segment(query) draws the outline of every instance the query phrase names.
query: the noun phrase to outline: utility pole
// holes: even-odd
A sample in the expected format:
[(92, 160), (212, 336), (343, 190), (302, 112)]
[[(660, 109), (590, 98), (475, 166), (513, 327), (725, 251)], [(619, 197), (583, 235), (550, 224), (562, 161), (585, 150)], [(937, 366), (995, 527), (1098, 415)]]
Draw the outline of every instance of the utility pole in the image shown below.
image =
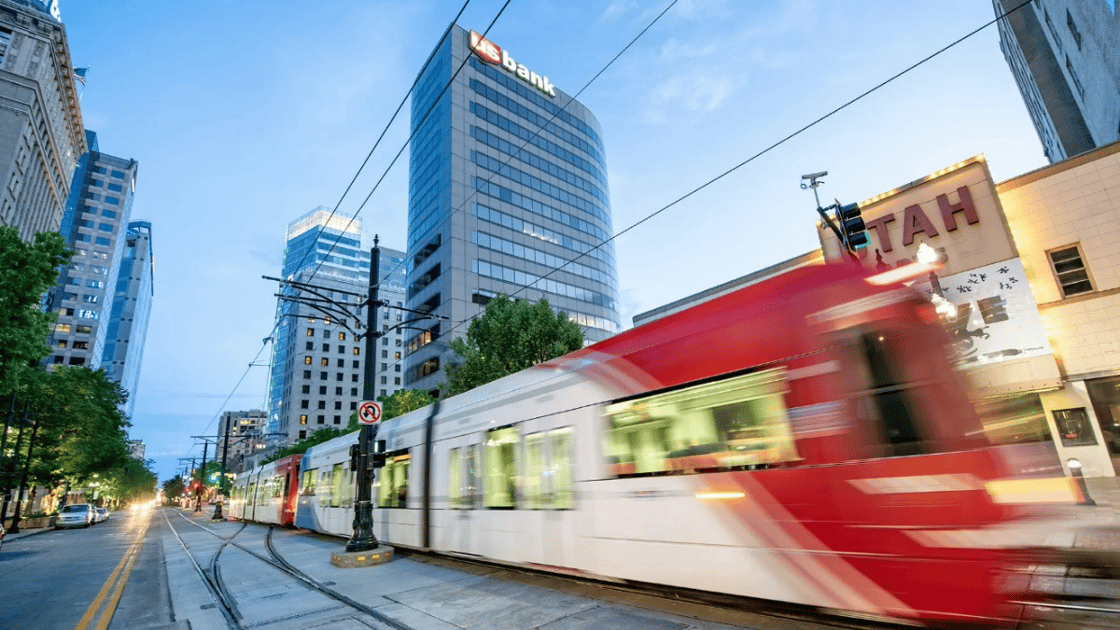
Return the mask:
[(205, 486), (205, 468), (208, 452), (209, 441), (204, 442), (204, 453), (202, 461), (202, 465), (199, 471), (199, 487), (196, 491), (196, 506), (194, 512), (199, 513), (202, 511), (201, 506), (201, 501)]
[[(346, 552), (358, 552), (374, 549), (379, 545), (372, 528), (372, 498), (371, 494), (372, 476), (370, 448), (376, 437), (376, 425), (363, 424), (360, 430), (358, 448), (358, 467), (356, 481), (358, 488), (353, 525), (354, 531), (345, 548)], [(377, 321), (376, 316), (378, 303), (379, 257), (378, 239), (375, 234), (371, 257), (367, 306), (366, 329), (364, 336), (365, 365), (364, 370), (363, 400), (374, 401), (376, 370), (376, 340), (380, 336), (376, 334)]]

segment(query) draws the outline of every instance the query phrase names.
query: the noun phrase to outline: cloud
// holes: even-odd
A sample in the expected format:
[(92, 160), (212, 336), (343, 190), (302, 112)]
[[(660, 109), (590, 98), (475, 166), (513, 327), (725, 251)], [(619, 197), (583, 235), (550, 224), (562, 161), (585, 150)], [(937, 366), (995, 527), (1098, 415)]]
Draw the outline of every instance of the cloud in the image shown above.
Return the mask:
[(715, 111), (725, 104), (736, 89), (736, 80), (730, 77), (705, 74), (678, 74), (651, 88), (650, 99), (645, 115), (646, 122), (662, 124), (672, 120), (678, 123), (677, 116), (682, 113), (695, 115)]
[(661, 50), (660, 55), (663, 60), (690, 59), (694, 59), (711, 56), (715, 54), (717, 50), (716, 45), (709, 43), (702, 45), (691, 44), (682, 42), (676, 39), (670, 39), (663, 44)]

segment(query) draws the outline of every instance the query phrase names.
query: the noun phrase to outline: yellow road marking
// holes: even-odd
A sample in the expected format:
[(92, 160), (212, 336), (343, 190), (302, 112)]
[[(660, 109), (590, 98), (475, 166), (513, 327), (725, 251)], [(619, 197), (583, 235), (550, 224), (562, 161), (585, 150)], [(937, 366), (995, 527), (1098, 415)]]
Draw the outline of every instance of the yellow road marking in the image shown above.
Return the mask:
[(75, 630), (86, 630), (109, 593), (113, 590), (113, 595), (97, 626), (98, 630), (105, 630), (115, 610), (132, 569), (133, 564), (143, 545), (145, 535), (150, 523), (150, 519), (141, 527), (137, 537), (126, 552), (97, 595), (75, 628)]

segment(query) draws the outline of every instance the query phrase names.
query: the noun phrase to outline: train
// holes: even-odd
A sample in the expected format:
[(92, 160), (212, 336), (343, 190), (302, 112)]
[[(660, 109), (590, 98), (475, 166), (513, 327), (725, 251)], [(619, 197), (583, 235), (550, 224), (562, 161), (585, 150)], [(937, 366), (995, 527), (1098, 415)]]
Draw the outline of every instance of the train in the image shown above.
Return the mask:
[[(1019, 553), (1048, 527), (1037, 499), (1078, 501), (1076, 485), (1017, 478), (1014, 462), (986, 438), (967, 387), (953, 368), (946, 334), (931, 303), (906, 284), (930, 271), (915, 264), (882, 272), (837, 264), (804, 267), (743, 287), (563, 356), (379, 424), (376, 439), (385, 441), (385, 463), (372, 483), (374, 534), (387, 544), (572, 575), (790, 604), (859, 617), (933, 625), (1011, 623), (1013, 600), (1023, 595)], [(350, 468), (354, 432), (236, 477), (231, 516), (350, 537), (354, 523), (355, 473)]]

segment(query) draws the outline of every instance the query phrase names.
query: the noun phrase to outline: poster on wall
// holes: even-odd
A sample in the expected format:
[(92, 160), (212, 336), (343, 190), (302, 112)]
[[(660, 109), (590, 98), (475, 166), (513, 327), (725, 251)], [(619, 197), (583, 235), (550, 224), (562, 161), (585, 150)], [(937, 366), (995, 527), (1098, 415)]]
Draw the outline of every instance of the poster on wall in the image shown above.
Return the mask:
[(1020, 258), (1007, 260), (936, 279), (938, 291), (932, 282), (914, 286), (928, 297), (936, 293), (956, 307), (956, 317), (945, 318), (942, 322), (951, 337), (956, 357), (963, 368), (1053, 354)]

